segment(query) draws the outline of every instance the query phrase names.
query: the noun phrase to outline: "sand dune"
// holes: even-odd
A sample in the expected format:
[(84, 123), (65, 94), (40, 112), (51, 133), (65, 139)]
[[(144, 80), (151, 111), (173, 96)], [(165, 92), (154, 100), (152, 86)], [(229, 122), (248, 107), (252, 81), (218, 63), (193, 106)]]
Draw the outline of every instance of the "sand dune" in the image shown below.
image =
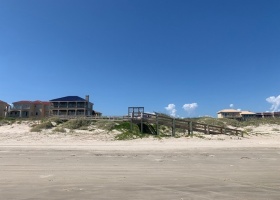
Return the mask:
[(194, 137), (166, 138), (162, 138), (160, 139), (152, 137), (125, 141), (115, 141), (114, 136), (120, 132), (114, 131), (109, 132), (101, 129), (95, 129), (94, 131), (78, 130), (71, 132), (68, 129), (66, 133), (56, 133), (50, 129), (39, 132), (30, 132), (31, 127), (34, 122), (26, 121), (19, 124), (15, 123), (10, 125), (5, 124), (0, 126), (0, 146), (20, 145), (21, 146), (32, 146), (36, 147), (59, 146), (63, 147), (67, 146), (75, 148), (88, 148), (113, 149), (128, 149), (137, 150), (144, 149), (142, 150), (155, 149), (175, 149), (198, 148), (216, 148), (239, 147), (280, 147), (280, 125), (263, 125), (256, 127), (248, 127), (242, 128), (250, 133), (244, 135), (244, 137), (223, 135), (207, 135), (196, 133), (195, 132)]

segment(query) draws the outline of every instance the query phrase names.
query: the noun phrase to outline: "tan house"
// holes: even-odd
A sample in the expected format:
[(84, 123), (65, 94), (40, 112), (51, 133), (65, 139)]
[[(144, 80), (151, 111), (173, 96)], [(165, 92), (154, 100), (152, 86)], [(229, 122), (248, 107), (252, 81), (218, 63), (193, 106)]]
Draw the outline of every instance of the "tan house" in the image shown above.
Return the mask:
[(22, 118), (41, 118), (49, 116), (49, 113), (50, 103), (46, 101), (38, 101), (40, 100), (34, 101), (27, 101), (26, 100), (22, 101), (14, 102), (12, 106), (9, 108), (8, 113), (9, 117)]
[(256, 113), (248, 111), (241, 111), (241, 113), (240, 113), (243, 120), (245, 120), (256, 117)]
[(242, 111), (231, 109), (225, 109), (220, 111), (216, 114), (218, 114), (218, 118), (224, 118), (235, 119), (246, 120), (250, 118), (256, 117), (256, 113), (248, 111)]
[(92, 116), (93, 110), (93, 103), (89, 102), (89, 97), (87, 94), (84, 99), (80, 97), (76, 96), (68, 96), (50, 100), (51, 105), (50, 110), (50, 115), (63, 116)]
[(9, 104), (5, 102), (0, 100), (0, 118), (3, 117), (3, 118), (6, 117), (7, 113), (7, 110), (9, 106)]
[(241, 111), (232, 109), (225, 109), (220, 111), (216, 114), (218, 114), (218, 118), (224, 118), (237, 119), (241, 119)]

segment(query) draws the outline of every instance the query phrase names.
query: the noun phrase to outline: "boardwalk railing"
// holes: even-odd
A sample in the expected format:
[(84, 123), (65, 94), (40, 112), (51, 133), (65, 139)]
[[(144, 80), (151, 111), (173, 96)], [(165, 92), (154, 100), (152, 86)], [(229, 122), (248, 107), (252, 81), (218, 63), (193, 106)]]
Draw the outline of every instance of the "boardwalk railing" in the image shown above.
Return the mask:
[(232, 129), (225, 127), (206, 124), (193, 121), (185, 119), (177, 119), (169, 117), (164, 115), (158, 114), (143, 113), (143, 114), (136, 117), (128, 116), (87, 116), (81, 115), (79, 116), (69, 115), (49, 116), (52, 117), (58, 117), (61, 119), (80, 119), (97, 120), (101, 120), (124, 121), (131, 121), (131, 128), (133, 123), (141, 124), (140, 125), (141, 132), (143, 132), (143, 124), (145, 123), (152, 124), (156, 124), (155, 132), (159, 135), (159, 126), (162, 125), (169, 127), (171, 127), (172, 131), (171, 136), (175, 136), (176, 129), (183, 129), (188, 131), (188, 135), (193, 136), (193, 131), (201, 132), (207, 134), (216, 134), (237, 135), (241, 135), (243, 138), (243, 131), (236, 129)]
[(162, 125), (166, 126), (171, 127), (172, 131), (172, 136), (175, 136), (175, 133), (176, 129), (183, 129), (188, 131), (188, 135), (193, 135), (193, 131), (201, 132), (207, 134), (218, 134), (235, 135), (239, 135), (243, 137), (243, 133), (241, 130), (228, 128), (226, 127), (211, 125), (197, 122), (185, 119), (177, 119), (162, 115), (158, 114), (151, 114), (145, 113), (139, 118), (140, 117), (134, 118), (130, 117), (131, 123), (140, 123), (141, 125), (141, 130), (142, 132), (143, 123), (147, 123), (154, 124), (156, 125), (156, 129), (157, 135), (159, 132), (159, 126)]
[(53, 115), (48, 117), (51, 117), (49, 118), (53, 117), (57, 117), (61, 119), (80, 119), (97, 120), (107, 120), (118, 121), (122, 121), (129, 120), (129, 117), (127, 116), (93, 116), (77, 115)]

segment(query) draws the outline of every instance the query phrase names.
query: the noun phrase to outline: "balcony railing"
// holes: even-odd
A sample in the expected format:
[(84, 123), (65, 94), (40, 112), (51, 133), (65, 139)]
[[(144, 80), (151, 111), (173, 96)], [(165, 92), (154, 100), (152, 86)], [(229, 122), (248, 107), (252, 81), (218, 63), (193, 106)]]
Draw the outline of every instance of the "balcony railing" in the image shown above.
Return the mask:
[(32, 108), (29, 106), (15, 106), (17, 107), (13, 106), (8, 109), (10, 110), (26, 110)]
[(56, 104), (56, 105), (49, 106), (53, 109), (56, 108), (87, 108), (87, 104), (67, 104), (69, 105), (65, 104), (59, 104), (61, 105)]

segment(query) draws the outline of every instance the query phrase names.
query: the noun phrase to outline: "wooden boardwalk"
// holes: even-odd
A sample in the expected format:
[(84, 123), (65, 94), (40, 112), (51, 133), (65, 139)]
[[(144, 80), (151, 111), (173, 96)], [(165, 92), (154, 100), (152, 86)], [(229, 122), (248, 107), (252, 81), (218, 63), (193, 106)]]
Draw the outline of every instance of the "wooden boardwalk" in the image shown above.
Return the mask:
[(179, 129), (188, 131), (188, 135), (192, 136), (194, 131), (199, 132), (201, 132), (205, 134), (218, 134), (235, 135), (239, 135), (243, 137), (243, 131), (236, 129), (231, 129), (226, 127), (211, 125), (203, 123), (200, 123), (193, 121), (185, 119), (180, 119), (172, 118), (170, 117), (157, 114), (150, 114), (144, 113), (141, 118), (136, 118), (130, 117), (131, 123), (135, 123), (140, 124), (141, 130), (143, 133), (143, 128), (144, 124), (154, 124), (156, 127), (155, 133), (159, 135), (159, 126), (162, 125), (169, 127), (171, 127), (172, 131), (171, 136), (175, 136), (177, 130)]
[[(181, 119), (173, 118), (166, 116), (158, 114), (142, 113), (141, 118), (139, 114), (137, 117), (125, 116), (109, 116), (105, 117), (71, 116), (58, 116), (59, 118), (64, 119), (84, 119), (100, 121), (126, 121), (140, 125), (141, 132), (143, 132), (145, 125), (149, 128), (151, 133), (155, 134), (159, 134), (159, 126), (161, 125), (169, 127), (172, 129), (171, 135), (175, 137), (176, 131), (179, 129), (188, 131), (188, 135), (193, 136), (193, 131), (200, 132), (206, 134), (218, 134), (235, 135), (239, 135), (243, 137), (243, 131), (236, 129), (232, 129), (220, 126), (211, 125), (197, 122), (185, 119)], [(156, 128), (150, 125), (154, 124)]]

